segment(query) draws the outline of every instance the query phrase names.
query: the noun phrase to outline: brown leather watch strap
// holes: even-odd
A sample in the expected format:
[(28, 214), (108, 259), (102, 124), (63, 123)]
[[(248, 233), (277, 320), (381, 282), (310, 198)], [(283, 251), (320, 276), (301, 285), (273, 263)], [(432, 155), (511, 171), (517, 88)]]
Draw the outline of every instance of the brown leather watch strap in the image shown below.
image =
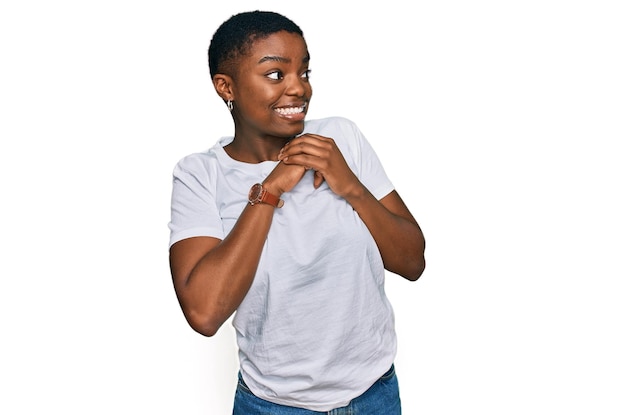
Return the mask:
[(267, 189), (263, 187), (263, 185), (259, 183), (255, 183), (251, 188), (249, 192), (249, 204), (254, 205), (260, 203), (268, 204), (279, 208), (283, 206), (284, 202), (283, 200), (267, 191)]

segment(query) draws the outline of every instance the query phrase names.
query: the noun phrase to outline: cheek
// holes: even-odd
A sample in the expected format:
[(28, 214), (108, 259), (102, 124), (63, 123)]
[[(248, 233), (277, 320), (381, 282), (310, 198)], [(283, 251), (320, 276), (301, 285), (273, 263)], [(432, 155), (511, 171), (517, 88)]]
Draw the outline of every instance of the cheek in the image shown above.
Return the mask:
[(308, 97), (311, 97), (313, 90), (312, 85), (310, 79), (308, 81), (304, 80), (303, 79), (301, 83), (303, 90), (304, 88), (304, 95)]
[(241, 99), (244, 99), (252, 105), (263, 107), (267, 107), (273, 105), (281, 96), (281, 92), (277, 88), (273, 88), (266, 86), (261, 86), (257, 85), (245, 89), (244, 91), (245, 97)]

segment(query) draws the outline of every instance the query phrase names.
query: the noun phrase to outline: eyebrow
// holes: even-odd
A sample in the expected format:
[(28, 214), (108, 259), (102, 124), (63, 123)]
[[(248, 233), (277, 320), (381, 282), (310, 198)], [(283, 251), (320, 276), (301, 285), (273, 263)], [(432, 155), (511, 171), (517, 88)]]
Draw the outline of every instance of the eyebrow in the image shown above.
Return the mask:
[[(261, 64), (265, 62), (272, 61), (274, 62), (289, 63), (291, 62), (291, 59), (279, 56), (263, 56), (258, 62), (258, 64)], [(308, 53), (302, 60), (303, 63), (306, 63), (310, 61), (310, 56)]]

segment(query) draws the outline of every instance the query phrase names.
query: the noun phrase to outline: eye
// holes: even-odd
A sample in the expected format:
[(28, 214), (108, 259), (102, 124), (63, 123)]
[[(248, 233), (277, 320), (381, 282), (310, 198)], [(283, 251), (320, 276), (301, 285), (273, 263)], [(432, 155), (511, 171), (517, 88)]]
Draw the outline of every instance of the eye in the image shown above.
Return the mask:
[(311, 70), (309, 69), (308, 69), (300, 76), (303, 78), (308, 79), (306, 80), (310, 79), (311, 74)]
[(273, 80), (279, 80), (283, 78), (282, 72), (278, 71), (273, 71), (267, 74), (266, 73), (266, 77)]

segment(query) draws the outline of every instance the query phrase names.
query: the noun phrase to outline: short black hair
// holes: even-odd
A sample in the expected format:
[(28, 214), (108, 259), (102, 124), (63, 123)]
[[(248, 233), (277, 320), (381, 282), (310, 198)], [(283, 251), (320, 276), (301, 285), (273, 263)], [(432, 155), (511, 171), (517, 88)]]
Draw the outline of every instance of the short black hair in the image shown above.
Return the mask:
[(299, 26), (283, 15), (273, 12), (256, 10), (233, 15), (229, 19), (222, 23), (213, 36), (208, 51), (208, 59), (211, 78), (218, 73), (226, 73), (226, 65), (248, 52), (251, 45), (255, 40), (264, 38), (279, 31), (284, 31), (297, 34), (303, 37), (303, 33)]

